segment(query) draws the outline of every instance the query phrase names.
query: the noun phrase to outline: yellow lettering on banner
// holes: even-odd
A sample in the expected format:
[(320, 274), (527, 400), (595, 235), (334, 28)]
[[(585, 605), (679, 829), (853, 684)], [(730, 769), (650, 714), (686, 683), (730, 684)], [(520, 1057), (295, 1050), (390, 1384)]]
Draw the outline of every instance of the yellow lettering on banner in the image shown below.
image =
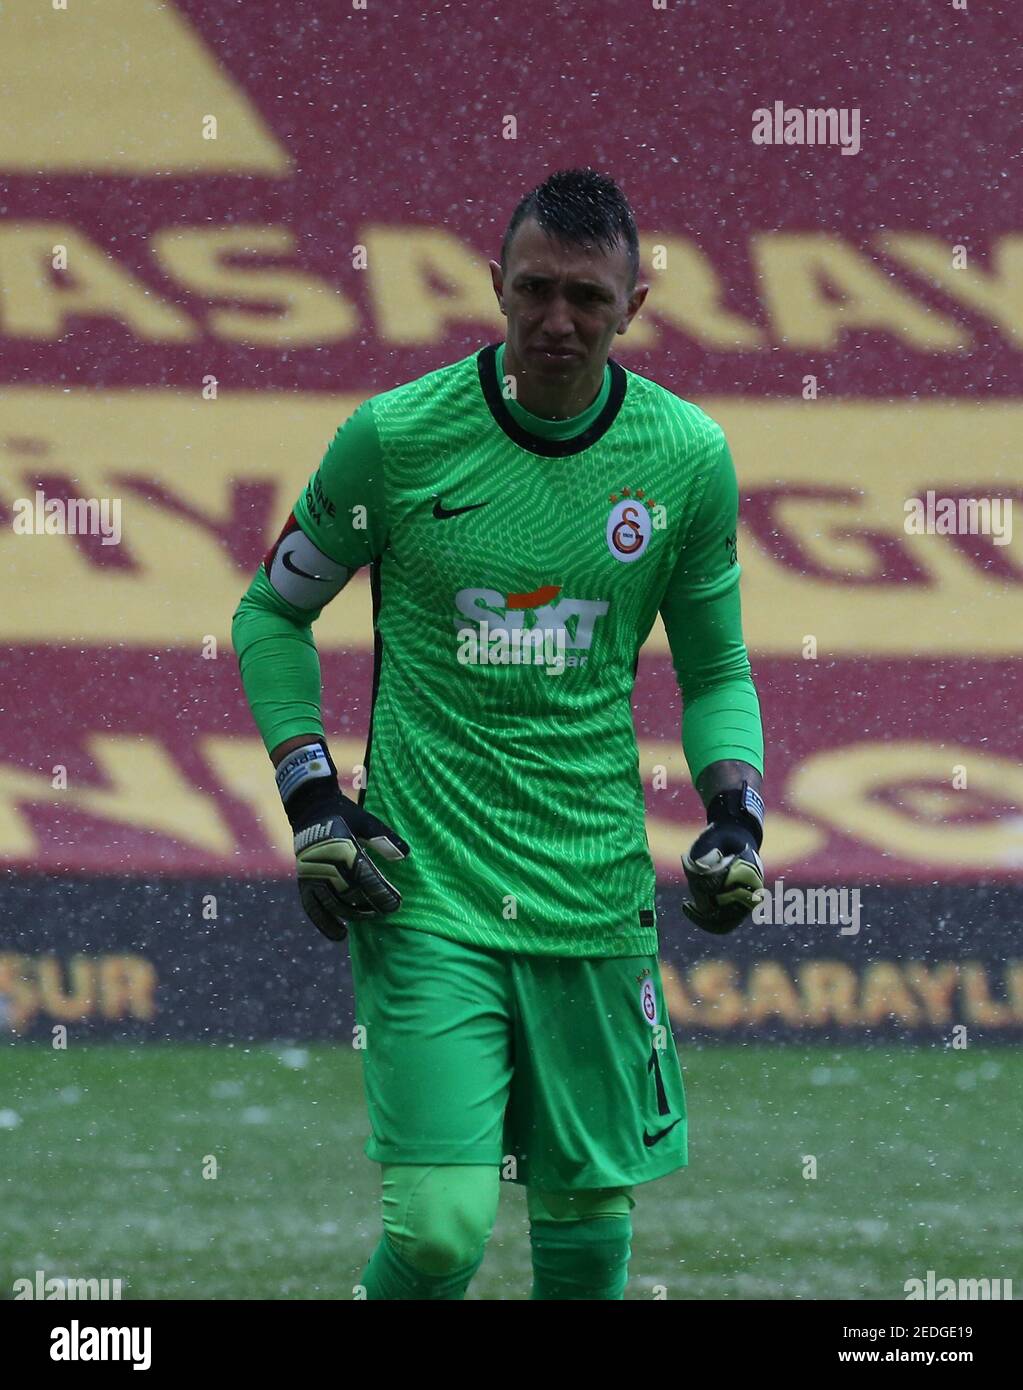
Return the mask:
[[(650, 295), (642, 313), (666, 322), (708, 350), (717, 351), (757, 350), (765, 344), (765, 335), (757, 325), (723, 306), (724, 288), (715, 266), (693, 240), (660, 232), (643, 233), (643, 246), (664, 246), (666, 264), (664, 270), (646, 272), (651, 282)], [(622, 343), (635, 346), (634, 329), (644, 323), (642, 315), (630, 329), (628, 336), (615, 342), (613, 352), (618, 356)]]
[(747, 1003), (746, 1022), (757, 1024), (773, 1016), (781, 1017), (788, 1024), (798, 1026), (803, 1023), (803, 1005), (785, 968), (776, 961), (757, 962), (751, 970), (747, 984)]
[[(40, 462), (7, 450), (10, 437), (34, 437), (46, 446), (45, 470), (74, 476), (81, 496), (123, 498), (123, 552), (138, 563), (130, 567), (105, 566), (68, 536), (16, 536), (10, 526), (0, 526), (0, 560), (13, 575), (0, 608), (0, 641), (40, 643), (62, 641), (196, 646), (207, 633), (228, 644), (231, 615), (265, 548), (276, 534), (338, 428), (363, 397), (226, 392), (211, 410), (192, 392), (176, 390), (64, 392), (41, 387), (5, 390), (0, 450), (0, 503), (9, 510), (16, 497), (31, 497)], [(991, 657), (1023, 650), (1022, 585), (997, 579), (946, 536), (908, 536), (902, 531), (905, 498), (950, 483), (981, 497), (1019, 487), (1010, 468), (1023, 427), (1023, 407), (953, 402), (925, 405), (819, 404), (813, 407), (722, 400), (703, 403), (730, 437), (743, 493), (754, 494), (784, 483), (855, 493), (851, 502), (782, 500), (776, 516), (812, 561), (836, 579), (811, 579), (798, 563), (786, 563), (741, 523), (745, 640), (752, 651), (793, 657), (811, 631), (822, 657), (857, 655)], [(265, 534), (252, 549), (251, 567), (232, 563), (224, 539), (118, 479), (149, 476), (167, 495), (220, 522), (232, 517), (235, 541), (252, 525), (253, 510), (238, 489), (272, 489)], [(320, 650), (373, 647), (369, 586), (361, 573), (327, 609), (313, 631)], [(841, 571), (870, 572), (861, 527), (889, 535), (920, 568), (924, 583), (866, 585), (842, 582)], [(1016, 526), (1011, 544), (998, 548), (996, 557), (1023, 569), (1023, 526)], [(643, 652), (669, 654), (659, 617)]]
[(713, 1028), (727, 1029), (745, 1019), (745, 1000), (742, 992), (736, 985), (736, 967), (730, 961), (710, 960), (694, 966), (688, 976), (688, 987), (695, 1001), (691, 1016), (692, 1021)]
[(38, 1009), (38, 997), (34, 982), (28, 977), (28, 968), (31, 962), (30, 957), (14, 953), (0, 953), (0, 998), (5, 1001), (7, 1022), (14, 1032), (19, 1032), (31, 1021)]
[[(218, 785), (247, 806), (259, 822), (267, 839), (284, 861), (293, 862), (294, 852), (290, 828), (275, 781), (273, 768), (259, 736), (214, 736), (201, 737), (199, 744), (203, 757), (215, 774)], [(328, 736), (327, 742), (339, 774), (339, 783), (343, 792), (356, 800), (358, 793), (351, 786), (347, 770), (363, 763), (367, 740), (341, 736)]]
[[(814, 633), (820, 655), (961, 656), (971, 658), (1018, 654), (1023, 648), (1023, 584), (1004, 579), (966, 552), (955, 537), (905, 534), (905, 499), (952, 487), (976, 497), (1011, 497), (1021, 486), (1013, 463), (1023, 429), (1023, 410), (1016, 405), (955, 401), (894, 405), (859, 401), (807, 406), (765, 401), (754, 403), (722, 399), (700, 402), (728, 434), (743, 495), (738, 550), (742, 571), (744, 630), (750, 650), (797, 656), (806, 633)], [(892, 556), (918, 570), (921, 582), (864, 583), (876, 570), (865, 532), (886, 539)], [(1010, 545), (991, 546), (992, 558), (1023, 572), (1023, 526), (1016, 525)], [(772, 493), (778, 497), (768, 536), (754, 531), (758, 499)], [(645, 649), (667, 653), (667, 643), (659, 617)], [(799, 489), (821, 493), (820, 497), (799, 496)], [(886, 618), (878, 622), (878, 604), (883, 602)], [(991, 537), (977, 537), (979, 547), (991, 543)]]
[[(655, 807), (658, 797), (663, 796), (672, 800), (681, 792), (693, 786), (686, 760), (679, 739), (669, 740), (637, 738), (640, 773), (645, 782), (651, 779), (657, 766), (663, 766), (666, 773), (666, 785), (662, 791), (652, 795)], [(681, 721), (681, 702), (679, 698), (678, 713)]]
[[(456, 237), (440, 228), (375, 224), (359, 239), (368, 247), (368, 274), (374, 321), (379, 339), (396, 344), (431, 344), (446, 336), (454, 325), (487, 324), (503, 336), (504, 321), (494, 295), (486, 263)], [(437, 286), (437, 281), (444, 285), (444, 293)]]
[(811, 1026), (823, 1026), (833, 1021), (846, 1026), (858, 1023), (858, 977), (852, 968), (838, 961), (812, 961), (800, 966), (798, 972), (799, 983), (803, 997), (806, 1023)]
[(955, 815), (962, 807), (961, 790), (954, 790), (951, 784), (945, 787), (922, 788), (916, 787), (907, 787), (903, 794), (903, 803), (921, 818), (932, 820)]
[(890, 1019), (909, 1026), (919, 1023), (921, 1011), (908, 990), (899, 967), (892, 962), (875, 962), (868, 966), (864, 974), (862, 984), (861, 1021), (869, 1026), (885, 1022)]
[[(706, 819), (680, 821), (656, 814), (660, 807), (674, 804), (679, 793), (693, 786), (680, 740), (665, 738), (638, 738), (639, 774), (648, 784), (656, 767), (663, 767), (667, 780), (661, 791), (646, 788), (646, 836), (655, 865), (677, 870), (682, 854), (706, 828)], [(808, 821), (785, 815), (784, 810), (773, 810), (762, 850), (770, 861), (771, 869), (780, 870), (799, 859), (805, 859), (823, 847), (828, 835)]]
[(1023, 1012), (1014, 1006), (1017, 1002), (1010, 997), (1010, 1002), (1002, 1003), (991, 998), (987, 968), (982, 962), (963, 962), (961, 969), (962, 983), (963, 1014), (967, 1022), (986, 1027), (1003, 1027), (1023, 1022)]
[[(773, 811), (765, 836), (762, 854), (771, 872), (780, 872), (785, 866), (805, 859), (825, 845), (827, 833), (815, 825), (779, 811)], [(648, 812), (646, 819), (647, 838), (653, 860), (656, 865), (679, 871), (681, 856), (706, 828), (706, 821), (677, 821)], [(665, 793), (647, 793), (647, 803), (657, 804), (656, 797)]]
[(148, 959), (134, 955), (110, 955), (97, 958), (99, 1010), (104, 1019), (113, 1020), (131, 1018), (147, 1021), (154, 1017), (156, 1010), (155, 995), (157, 979), (155, 967)]
[(994, 815), (984, 822), (955, 822), (908, 814), (909, 805), (893, 805), (881, 799), (878, 793), (927, 780), (947, 785), (949, 766), (960, 761), (970, 767), (970, 790), (958, 793), (964, 810), (971, 804), (964, 799), (982, 792), (999, 805), (1010, 801), (1023, 806), (1023, 769), (1016, 761), (973, 747), (917, 741), (885, 742), (877, 741), (814, 754), (794, 769), (786, 794), (789, 803), (815, 819), (893, 856), (921, 863), (969, 868), (979, 873), (1018, 865), (1023, 854), (1023, 833), (1018, 818)]
[(947, 1024), (953, 1018), (952, 1001), (959, 979), (959, 966), (954, 963), (945, 963), (930, 970), (923, 962), (913, 961), (904, 966), (904, 976), (923, 1002), (927, 1022), (937, 1025)]
[(1014, 1016), (1023, 1020), (1023, 962), (1014, 960), (1008, 962), (1005, 974), (1006, 990)]
[[(790, 348), (832, 348), (838, 346), (844, 332), (859, 330), (888, 333), (920, 352), (966, 352), (974, 345), (969, 330), (917, 300), (863, 253), (833, 234), (766, 232), (751, 237), (751, 251), (770, 318), (772, 338)], [(825, 285), (841, 295), (841, 302), (825, 293)]]
[(194, 293), (215, 299), (232, 299), (273, 308), (273, 314), (247, 309), (210, 308), (206, 314), (210, 331), (222, 339), (271, 346), (300, 346), (340, 341), (354, 334), (359, 328), (358, 314), (337, 289), (309, 272), (293, 267), (244, 266), (227, 264), (227, 257), (282, 256), (295, 254), (295, 236), (289, 228), (254, 225), (211, 228), (174, 226), (152, 236), (153, 252), (169, 274)]
[(882, 233), (876, 239), (882, 249), (966, 308), (992, 321), (1011, 343), (1023, 343), (1023, 235), (1013, 234), (993, 239), (990, 270), (973, 258), (967, 267), (957, 269), (953, 266), (948, 238), (912, 233)]
[[(4, 118), (0, 125), (0, 164), (6, 172), (19, 172), (37, 179), (63, 172), (163, 176), (187, 173), (255, 173), (268, 178), (292, 173), (292, 160), (222, 64), (178, 6), (144, 0), (102, 0), (102, 4), (70, 2), (55, 19), (51, 2), (36, 4), (3, 4), (0, 79), (4, 94)], [(216, 112), (220, 132), (215, 140), (201, 139), (201, 116)]]
[(39, 957), (36, 963), (40, 1005), (52, 1018), (65, 1022), (88, 1018), (92, 1011), (96, 993), (93, 963), (87, 956), (77, 955), (71, 958), (67, 968), (71, 990), (65, 993), (61, 963), (54, 957)]
[[(54, 341), (68, 331), (72, 317), (112, 319), (123, 323), (140, 341), (151, 343), (187, 343), (201, 337), (198, 328), (187, 315), (161, 300), (71, 224), (36, 221), (0, 223), (0, 335)], [(58, 282), (50, 268), (54, 245), (59, 243), (68, 246), (69, 264)]]
[(692, 1022), (694, 1018), (694, 1010), (679, 974), (670, 963), (662, 961), (660, 967), (664, 999), (670, 1020), (675, 1024)]
[(706, 822), (683, 822), (672, 820), (648, 813), (646, 819), (647, 839), (654, 864), (663, 868), (669, 868), (676, 872), (681, 872), (681, 854), (687, 850), (706, 827)]
[(86, 785), (84, 771), (71, 775), (67, 790), (55, 792), (48, 773), (31, 773), (0, 764), (0, 859), (27, 859), (39, 852), (38, 842), (23, 808), (30, 805), (59, 807), (64, 817), (77, 811), (162, 834), (213, 855), (229, 855), (235, 847), (234, 837), (222, 822), (215, 798), (192, 786), (157, 739), (95, 733), (83, 741), (95, 766), (87, 775), (103, 779), (101, 785)]
[[(818, 594), (826, 586), (880, 578), (885, 563), (871, 538), (876, 533), (887, 533), (899, 546), (907, 543), (895, 534), (903, 513), (893, 513), (886, 519), (878, 516), (877, 498), (871, 494), (850, 498), (848, 487), (836, 479), (829, 484), (833, 496), (782, 496), (775, 501), (773, 513), (790, 544), (795, 546), (819, 569)], [(827, 494), (829, 487), (827, 480), (817, 491)], [(861, 596), (861, 606), (867, 606), (867, 601)]]
[(63, 964), (55, 956), (0, 953), (0, 998), (6, 1006), (6, 1024), (16, 1033), (23, 1032), (39, 1012), (63, 1022), (74, 1022), (99, 1015), (108, 1020), (127, 1018), (149, 1021), (155, 1016), (156, 972), (151, 962), (139, 955), (73, 955), (66, 967), (69, 988), (65, 989)]
[[(648, 842), (655, 865), (678, 870), (681, 855), (706, 828), (705, 819), (680, 822), (658, 814), (659, 806), (674, 806), (679, 793), (693, 785), (679, 740), (639, 738), (637, 742), (641, 777), (648, 783), (646, 793)], [(806, 858), (824, 846), (828, 835), (816, 826), (773, 809), (767, 827), (763, 853), (773, 871), (780, 871), (784, 866)], [(653, 790), (649, 785), (657, 767), (665, 768), (666, 783), (661, 790)], [(699, 805), (699, 798), (694, 792), (690, 803), (694, 808)]]
[[(4, 430), (0, 433), (0, 499), (7, 508), (19, 495), (31, 498), (40, 460), (5, 451), (8, 436), (35, 437), (47, 446), (45, 470), (72, 475), (82, 497), (122, 498), (123, 541), (120, 549), (134, 561), (130, 568), (103, 567), (95, 550), (88, 557), (72, 536), (17, 536), (9, 526), (0, 526), (0, 561), (16, 575), (0, 608), (0, 639), (6, 642), (132, 642), (158, 648), (176, 643), (194, 650), (208, 633), (217, 637), (224, 660), (230, 661), (230, 618), (264, 551), (276, 535), (341, 423), (362, 400), (352, 396), (291, 398), (251, 391), (227, 394), (211, 410), (194, 391), (92, 391), (69, 394), (29, 387), (24, 392), (5, 394)], [(359, 574), (315, 627), (316, 641), (324, 647), (372, 647), (373, 631), (368, 580)], [(215, 537), (208, 523), (232, 520), (236, 538), (251, 524), (249, 513), (238, 515), (238, 483), (270, 490), (264, 535), (254, 537), (248, 563), (233, 563), (223, 536)], [(204, 526), (178, 514), (163, 502), (121, 482), (124, 477), (148, 478), (207, 522)]]

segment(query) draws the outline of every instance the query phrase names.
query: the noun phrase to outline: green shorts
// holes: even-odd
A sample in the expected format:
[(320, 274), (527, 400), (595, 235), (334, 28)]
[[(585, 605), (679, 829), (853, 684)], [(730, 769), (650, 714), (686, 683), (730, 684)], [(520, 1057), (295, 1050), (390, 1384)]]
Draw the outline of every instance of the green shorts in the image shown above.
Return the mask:
[(464, 945), (431, 933), (360, 921), (348, 927), (371, 1132), (366, 1156), (381, 1163), (498, 1165), (507, 1179), (553, 1191), (629, 1186), (656, 1179), (687, 1164), (687, 1121), (683, 1080), (667, 1014), (656, 956), (581, 959), (515, 954)]

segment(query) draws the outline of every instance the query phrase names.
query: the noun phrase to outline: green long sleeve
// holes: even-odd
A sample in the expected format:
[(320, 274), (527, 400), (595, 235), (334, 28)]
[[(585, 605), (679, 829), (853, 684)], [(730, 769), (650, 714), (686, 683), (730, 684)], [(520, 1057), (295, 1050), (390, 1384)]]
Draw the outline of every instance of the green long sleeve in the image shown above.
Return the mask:
[[(323, 605), (305, 607), (289, 601), (272, 585), (266, 563), (259, 567), (233, 616), (232, 637), (244, 688), (263, 742), (269, 751), (287, 739), (306, 733), (323, 734), (320, 664), (311, 626), (319, 618)], [(294, 520), (322, 557), (353, 572), (379, 557), (386, 543), (386, 513), (381, 453), (370, 402), (365, 402), (338, 431), (294, 508)], [(302, 585), (293, 585), (289, 592), (301, 592)]]
[(726, 759), (746, 761), (763, 774), (764, 744), (759, 703), (742, 634), (739, 580), (741, 569), (737, 559), (738, 486), (730, 452), (722, 434), (721, 447), (705, 478), (703, 494), (660, 607), (683, 703), (682, 744), (693, 781), (713, 762)]

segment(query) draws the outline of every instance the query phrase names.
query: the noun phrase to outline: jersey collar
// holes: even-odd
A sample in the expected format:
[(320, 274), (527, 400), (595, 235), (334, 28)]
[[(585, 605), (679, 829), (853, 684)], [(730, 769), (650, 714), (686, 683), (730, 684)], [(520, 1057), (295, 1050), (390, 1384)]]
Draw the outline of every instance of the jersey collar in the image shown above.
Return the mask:
[(585, 430), (571, 438), (558, 440), (545, 439), (528, 431), (512, 416), (503, 398), (496, 370), (496, 355), (501, 343), (493, 343), (481, 349), (476, 358), (481, 389), (489, 409), (495, 421), (510, 439), (520, 447), (534, 454), (552, 457), (565, 457), (581, 452), (599, 440), (614, 422), (624, 400), (627, 384), (626, 371), (613, 358), (607, 359), (611, 377), (609, 393), (603, 409)]

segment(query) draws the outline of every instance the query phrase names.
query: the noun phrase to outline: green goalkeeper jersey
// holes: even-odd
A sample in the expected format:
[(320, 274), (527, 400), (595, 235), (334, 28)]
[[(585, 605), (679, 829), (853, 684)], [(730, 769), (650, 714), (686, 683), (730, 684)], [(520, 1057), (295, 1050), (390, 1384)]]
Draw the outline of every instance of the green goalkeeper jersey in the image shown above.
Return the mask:
[(759, 708), (741, 632), (736, 545), (737, 483), (723, 431), (704, 411), (609, 359), (602, 388), (589, 410), (569, 421), (540, 420), (509, 399), (502, 373), (503, 344), (492, 346), (366, 401), (339, 430), (235, 614), (234, 639), (247, 695), (268, 750), (296, 734), (321, 733), (319, 667), (310, 625), (355, 569), (371, 566), (377, 656), (363, 803), (410, 843), (409, 859), (383, 866), (404, 900), (392, 923), (497, 950), (578, 956), (642, 955), (657, 950), (654, 885), (631, 704), (639, 650), (661, 611), (684, 701), (682, 742), (693, 780), (712, 761), (737, 758), (764, 769)]

